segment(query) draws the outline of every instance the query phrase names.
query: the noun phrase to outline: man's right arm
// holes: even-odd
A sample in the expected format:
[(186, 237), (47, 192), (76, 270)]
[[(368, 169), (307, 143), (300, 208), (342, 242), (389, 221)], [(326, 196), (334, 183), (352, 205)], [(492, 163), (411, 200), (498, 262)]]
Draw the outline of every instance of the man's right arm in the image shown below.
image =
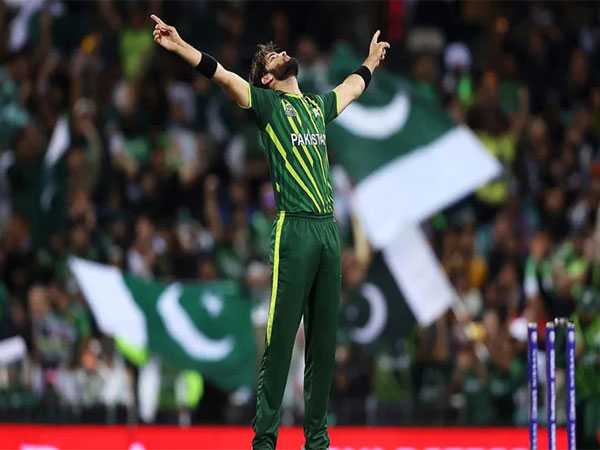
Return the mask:
[[(168, 25), (155, 15), (151, 15), (152, 20), (156, 23), (153, 34), (155, 41), (164, 48), (177, 54), (189, 63), (192, 67), (197, 67), (204, 56), (204, 54), (183, 40), (179, 35), (174, 27)], [(217, 63), (217, 67), (212, 79), (223, 88), (230, 98), (231, 98), (240, 106), (244, 108), (251, 107), (250, 88), (248, 82), (238, 75), (224, 68), (221, 64)]]

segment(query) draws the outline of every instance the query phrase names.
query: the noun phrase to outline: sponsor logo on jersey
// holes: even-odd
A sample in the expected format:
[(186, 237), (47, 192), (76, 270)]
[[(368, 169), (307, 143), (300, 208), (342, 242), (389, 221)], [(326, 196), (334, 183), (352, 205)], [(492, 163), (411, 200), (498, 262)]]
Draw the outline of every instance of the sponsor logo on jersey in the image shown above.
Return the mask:
[(319, 133), (291, 133), (291, 140), (293, 145), (326, 145), (326, 138), (325, 134)]

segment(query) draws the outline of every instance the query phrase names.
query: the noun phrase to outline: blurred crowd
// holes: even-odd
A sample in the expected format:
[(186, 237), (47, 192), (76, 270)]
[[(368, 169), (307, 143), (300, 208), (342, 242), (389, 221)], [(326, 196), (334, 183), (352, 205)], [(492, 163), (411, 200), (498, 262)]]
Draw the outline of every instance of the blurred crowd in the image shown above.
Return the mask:
[[(69, 253), (116, 266), (143, 277), (203, 280), (226, 278), (241, 280), (255, 296), (255, 326), (264, 326), (269, 292), (269, 248), (275, 205), (267, 164), (257, 144), (255, 126), (248, 114), (185, 64), (152, 43), (150, 11), (174, 25), (186, 40), (214, 55), (225, 66), (246, 77), (255, 43), (271, 39), (300, 59), (300, 83), (307, 91), (320, 88), (327, 76), (328, 55), (337, 40), (348, 40), (364, 54), (372, 29), (379, 28), (392, 44), (386, 67), (411, 78), (418, 93), (446, 110), (455, 122), (469, 126), (504, 167), (502, 176), (428, 221), (424, 228), (459, 297), (455, 307), (429, 328), (415, 330), (396, 348), (374, 355), (358, 345), (343, 343), (338, 347), (331, 420), (339, 423), (526, 424), (527, 415), (525, 323), (559, 317), (572, 317), (578, 328), (578, 411), (581, 436), (591, 442), (600, 422), (600, 242), (595, 229), (600, 196), (600, 8), (597, 4), (545, 3), (385, 1), (344, 4), (344, 15), (338, 2), (87, 2), (3, 0), (0, 11), (0, 338), (17, 333), (26, 338), (28, 357), (18, 370), (0, 369), (0, 418), (13, 418), (16, 410), (24, 420), (130, 420), (135, 397), (136, 369), (123, 360), (110, 340), (102, 336), (66, 269), (65, 258)], [(336, 200), (345, 244), (343, 259), (345, 293), (355, 288), (365, 278), (368, 262), (356, 239), (355, 222), (339, 196)], [(224, 410), (239, 399), (208, 384), (196, 416), (211, 422), (226, 422), (233, 416)], [(294, 357), (283, 420), (291, 423), (301, 418), (301, 364)]]

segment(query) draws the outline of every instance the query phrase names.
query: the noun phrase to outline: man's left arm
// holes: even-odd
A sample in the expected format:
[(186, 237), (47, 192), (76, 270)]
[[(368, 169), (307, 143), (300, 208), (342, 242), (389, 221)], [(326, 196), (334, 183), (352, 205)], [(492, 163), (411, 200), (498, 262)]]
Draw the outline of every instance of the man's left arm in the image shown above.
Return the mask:
[(337, 107), (337, 114), (340, 114), (350, 103), (359, 98), (366, 88), (373, 72), (385, 58), (387, 49), (390, 48), (390, 44), (384, 41), (378, 42), (380, 32), (378, 29), (373, 36), (370, 45), (369, 54), (359, 69), (350, 75), (340, 84), (334, 90), (336, 95)]

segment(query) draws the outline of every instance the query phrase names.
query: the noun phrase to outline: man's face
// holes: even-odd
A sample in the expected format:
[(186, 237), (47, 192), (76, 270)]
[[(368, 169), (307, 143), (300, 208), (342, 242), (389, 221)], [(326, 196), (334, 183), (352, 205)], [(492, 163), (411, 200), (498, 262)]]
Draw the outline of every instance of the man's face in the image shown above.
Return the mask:
[(284, 51), (281, 52), (271, 52), (267, 54), (265, 67), (268, 73), (271, 73), (275, 79), (281, 81), (293, 76), (298, 76), (298, 62), (296, 58), (291, 57)]

